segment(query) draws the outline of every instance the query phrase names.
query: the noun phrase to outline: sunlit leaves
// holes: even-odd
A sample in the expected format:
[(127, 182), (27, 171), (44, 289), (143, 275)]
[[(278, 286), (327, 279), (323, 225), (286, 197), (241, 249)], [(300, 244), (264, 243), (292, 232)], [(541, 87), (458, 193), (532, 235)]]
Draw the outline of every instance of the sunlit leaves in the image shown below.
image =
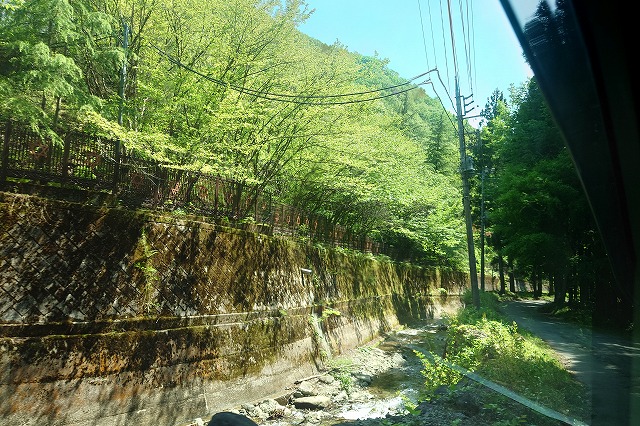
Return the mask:
[[(395, 239), (396, 248), (415, 261), (456, 263), (463, 246), (455, 128), (448, 114), (420, 88), (403, 94), (376, 90), (405, 83), (383, 58), (359, 56), (338, 43), (328, 46), (299, 32), (296, 26), (310, 15), (304, 1), (246, 0), (115, 0), (108, 2), (93, 0), (31, 0), (4, 2), (0, 22), (0, 95), (0, 108), (3, 118), (29, 117), (38, 126), (54, 126), (60, 116), (65, 125), (121, 140), (127, 148), (177, 167), (222, 175), (271, 190), (277, 199), (321, 215), (352, 230), (377, 236), (383, 242)], [(121, 77), (124, 82), (124, 99), (119, 94)], [(115, 124), (122, 110), (123, 126)]]
[(97, 98), (91, 96), (86, 85), (87, 74), (83, 68), (95, 52), (94, 47), (94, 38), (103, 36), (110, 31), (110, 25), (106, 16), (89, 10), (83, 2), (70, 2), (66, 0), (30, 0), (22, 2), (11, 2), (9, 7), (4, 10), (0, 24), (0, 76), (4, 81), (3, 87), (5, 94), (0, 101), (0, 113), (2, 117), (29, 123), (33, 129), (54, 135), (49, 129), (65, 122), (59, 118), (64, 117), (66, 121), (72, 120), (75, 113), (84, 105), (98, 105)]

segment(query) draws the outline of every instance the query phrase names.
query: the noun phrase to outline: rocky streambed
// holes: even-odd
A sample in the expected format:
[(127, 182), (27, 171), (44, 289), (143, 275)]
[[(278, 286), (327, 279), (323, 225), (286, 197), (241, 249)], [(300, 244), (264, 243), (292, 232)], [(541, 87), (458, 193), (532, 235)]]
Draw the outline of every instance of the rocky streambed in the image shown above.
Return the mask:
[[(370, 344), (353, 350), (339, 357), (326, 361), (327, 371), (291, 384), (278, 398), (271, 398), (256, 402), (240, 404), (231, 411), (248, 417), (261, 426), (383, 426), (454, 425), (473, 426), (522, 424), (559, 425), (563, 423), (541, 417), (525, 410), (514, 401), (503, 399), (501, 404), (494, 403), (499, 396), (474, 382), (464, 379), (454, 387), (440, 389), (428, 399), (423, 393), (425, 379), (422, 374), (422, 363), (413, 350), (436, 350), (446, 339), (445, 327), (440, 322), (428, 321), (417, 325), (393, 332)], [(198, 419), (188, 426), (206, 426), (208, 419)]]

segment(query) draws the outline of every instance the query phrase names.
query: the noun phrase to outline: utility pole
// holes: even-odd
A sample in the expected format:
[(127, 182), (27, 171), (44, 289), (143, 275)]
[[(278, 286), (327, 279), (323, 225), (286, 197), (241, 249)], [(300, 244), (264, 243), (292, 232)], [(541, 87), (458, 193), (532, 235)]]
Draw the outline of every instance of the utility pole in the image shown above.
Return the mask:
[(480, 308), (480, 302), (475, 254), (474, 249), (473, 230), (471, 216), (470, 203), (469, 175), (473, 169), (470, 159), (467, 156), (464, 135), (464, 130), (462, 109), (458, 75), (456, 72), (455, 81), (456, 111), (458, 127), (460, 158), (460, 170), (463, 186), (463, 203), (465, 219), (470, 275), (473, 303), (476, 307)]
[(484, 166), (481, 172), (481, 207), (480, 211), (481, 217), (481, 254), (480, 269), (481, 267), (480, 276), (480, 287), (481, 291), (485, 292), (485, 210), (484, 187), (484, 181), (486, 172), (486, 168)]
[(471, 285), (473, 302), (474, 306), (480, 308), (480, 299), (475, 255), (474, 248), (473, 232), (470, 207), (469, 175), (473, 169), (470, 160), (467, 156), (464, 135), (464, 130), (462, 104), (460, 92), (458, 67), (456, 57), (454, 32), (451, 8), (451, 0), (447, 0), (451, 42), (453, 55), (455, 78), (455, 92), (460, 156), (460, 170), (463, 186), (463, 203), (465, 220)]
[(485, 207), (484, 186), (484, 182), (487, 171), (486, 160), (484, 153), (484, 148), (483, 141), (480, 136), (480, 131), (479, 128), (476, 132), (476, 144), (478, 144), (480, 149), (480, 157), (482, 160), (482, 169), (480, 173), (481, 183), (481, 192), (480, 215), (481, 226), (480, 241), (481, 248), (480, 249), (481, 254), (480, 265), (480, 289), (483, 293), (485, 290)]

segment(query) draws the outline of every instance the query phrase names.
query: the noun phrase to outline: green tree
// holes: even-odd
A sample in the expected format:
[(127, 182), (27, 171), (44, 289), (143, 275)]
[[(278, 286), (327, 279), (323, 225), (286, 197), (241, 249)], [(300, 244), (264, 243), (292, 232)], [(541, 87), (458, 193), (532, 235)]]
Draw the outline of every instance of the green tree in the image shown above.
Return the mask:
[[(481, 230), (484, 230), (495, 252), (497, 265), (499, 270), (500, 284), (500, 292), (504, 294), (506, 290), (504, 271), (505, 263), (500, 233), (496, 234), (490, 219), (490, 214), (494, 207), (496, 194), (495, 185), (496, 172), (499, 167), (498, 153), (507, 138), (511, 133), (511, 112), (503, 93), (497, 89), (492, 94), (481, 113), (483, 120), (480, 131), (477, 135), (476, 142), (472, 147), (472, 154), (477, 172), (471, 181), (474, 210), (472, 210), (476, 221), (481, 223)], [(513, 280), (511, 280), (512, 284), (511, 291), (515, 291)], [(487, 244), (481, 244), (481, 250), (485, 248)]]
[(509, 257), (522, 274), (526, 275), (534, 286), (534, 295), (541, 296), (543, 277), (551, 283), (558, 303), (564, 303), (568, 291), (572, 302), (588, 304), (592, 301), (593, 287), (584, 284), (588, 279), (587, 271), (601, 249), (593, 238), (594, 228), (590, 219), (588, 206), (563, 139), (551, 116), (534, 78), (522, 90), (514, 92), (516, 106), (512, 118), (512, 130), (507, 134), (498, 150), (497, 179), (495, 190), (495, 206), (490, 215), (495, 235), (494, 244), (499, 240), (497, 249)]
[[(452, 118), (437, 101), (387, 67), (388, 60), (350, 52), (338, 42), (329, 46), (300, 33), (297, 28), (311, 13), (303, 1), (222, 0), (181, 2), (173, 0), (116, 0), (108, 2), (93, 0), (17, 0), (3, 3), (0, 18), (0, 95), (0, 114), (51, 131), (63, 124), (120, 140), (128, 152), (134, 151), (178, 169), (178, 173), (201, 171), (237, 180), (235, 196), (254, 196), (268, 189), (276, 200), (318, 214), (331, 223), (349, 227), (353, 232), (368, 233), (391, 247), (400, 259), (456, 265), (465, 249), (459, 205), (460, 193), (457, 171), (457, 140)], [(125, 82), (123, 99), (119, 94), (121, 76)], [(123, 109), (122, 127), (117, 124), (121, 105)], [(404, 93), (384, 89), (396, 86)]]
[(98, 106), (98, 99), (91, 96), (85, 83), (80, 55), (91, 55), (96, 39), (111, 31), (107, 17), (90, 9), (82, 2), (70, 2), (66, 0), (28, 0), (24, 1), (12, 1), (3, 3), (3, 13), (0, 23), (0, 115), (4, 119), (11, 119), (28, 123), (35, 130), (56, 138), (55, 129), (64, 113), (69, 114), (68, 121), (72, 119), (83, 105)]

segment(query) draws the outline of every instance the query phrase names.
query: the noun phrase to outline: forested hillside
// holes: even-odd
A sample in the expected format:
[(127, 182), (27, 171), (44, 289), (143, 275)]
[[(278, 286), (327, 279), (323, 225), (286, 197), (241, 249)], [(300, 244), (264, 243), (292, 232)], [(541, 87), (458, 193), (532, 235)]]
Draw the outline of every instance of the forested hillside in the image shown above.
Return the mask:
[(455, 265), (465, 259), (457, 165), (457, 138), (451, 115), (417, 84), (430, 76), (412, 82), (401, 78), (380, 58), (362, 56), (337, 43), (327, 46), (297, 31), (297, 25), (309, 16), (303, 1), (266, 1), (244, 0), (204, 1), (124, 0), (120, 1), (14, 0), (2, 4), (0, 39), (0, 112), (3, 120), (25, 122), (43, 135), (56, 138), (57, 130), (71, 128), (104, 135), (123, 141), (125, 149), (136, 150), (172, 166), (221, 175), (270, 190), (281, 201), (304, 209), (391, 245), (399, 259)]
[[(452, 115), (424, 89), (433, 72), (406, 81), (388, 67), (385, 58), (361, 56), (338, 43), (328, 46), (301, 33), (297, 28), (311, 13), (302, 0), (194, 0), (186, 2), (171, 0), (5, 0), (0, 6), (0, 120), (26, 124), (44, 137), (59, 140), (62, 131), (74, 129), (120, 141), (124, 148), (174, 168), (218, 175), (267, 191), (278, 201), (312, 213), (389, 246), (395, 260), (465, 268), (466, 248), (462, 210), (457, 129)], [(516, 291), (515, 279), (535, 283), (538, 296), (547, 281), (560, 304), (568, 299), (589, 308), (597, 302), (602, 318), (618, 311), (623, 322), (630, 306), (629, 295), (616, 293), (608, 263), (579, 181), (561, 137), (534, 80), (512, 89), (509, 101), (497, 90), (486, 104), (481, 132), (467, 126), (467, 142), (475, 161), (472, 194), (476, 237), (486, 240), (487, 271), (490, 264), (504, 276), (501, 288)]]

